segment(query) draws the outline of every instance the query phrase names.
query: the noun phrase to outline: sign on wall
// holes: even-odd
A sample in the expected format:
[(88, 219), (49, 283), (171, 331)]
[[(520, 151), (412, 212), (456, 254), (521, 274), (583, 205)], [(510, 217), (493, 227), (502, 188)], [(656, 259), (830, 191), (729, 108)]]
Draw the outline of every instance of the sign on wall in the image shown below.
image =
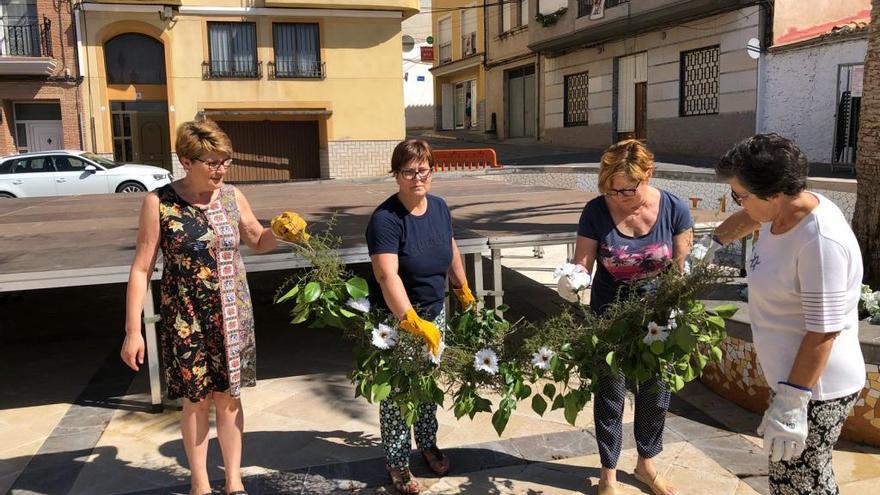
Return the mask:
[(433, 46), (420, 46), (421, 60), (423, 62), (429, 62), (433, 61), (434, 57), (434, 50)]

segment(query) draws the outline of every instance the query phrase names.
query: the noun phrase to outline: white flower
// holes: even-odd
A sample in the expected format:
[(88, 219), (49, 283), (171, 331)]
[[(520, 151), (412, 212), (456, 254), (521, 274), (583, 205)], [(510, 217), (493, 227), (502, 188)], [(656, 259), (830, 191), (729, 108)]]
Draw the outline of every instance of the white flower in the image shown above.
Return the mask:
[(483, 349), (474, 354), (474, 368), (478, 371), (483, 371), (489, 374), (494, 375), (498, 370), (498, 361), (497, 354), (490, 349)]
[(667, 328), (670, 330), (673, 330), (677, 328), (677, 317), (683, 313), (675, 308), (671, 309), (667, 324)]
[(568, 263), (566, 263), (560, 267), (559, 267), (554, 270), (554, 277), (559, 278), (563, 276), (569, 276), (579, 269), (579, 265)]
[(370, 308), (370, 303), (367, 297), (362, 297), (364, 298), (350, 299), (346, 302), (347, 306), (356, 310), (360, 312), (365, 313), (369, 312)]
[(652, 321), (647, 326), (647, 333), (643, 340), (645, 344), (650, 344), (656, 341), (664, 341), (668, 338), (669, 334), (666, 327), (659, 326), (657, 323)]
[(545, 346), (542, 346), (538, 351), (533, 354), (532, 361), (533, 366), (542, 370), (546, 370), (549, 366), (549, 362), (555, 353), (552, 350)]
[(436, 356), (432, 353), (430, 351), (426, 343), (423, 347), (423, 351), (428, 360), (432, 362), (433, 364), (438, 365), (440, 364), (441, 358), (445, 349), (445, 343), (441, 340), (438, 347), (438, 352)]
[(575, 291), (579, 291), (590, 287), (592, 278), (590, 274), (582, 270), (575, 272), (567, 277), (571, 280), (571, 288)]
[(690, 254), (691, 258), (700, 261), (704, 259), (708, 252), (708, 247), (700, 243), (698, 243), (693, 245)]
[(399, 336), (397, 330), (385, 324), (380, 323), (377, 328), (372, 331), (372, 344), (379, 349), (388, 349), (393, 346), (398, 342)]

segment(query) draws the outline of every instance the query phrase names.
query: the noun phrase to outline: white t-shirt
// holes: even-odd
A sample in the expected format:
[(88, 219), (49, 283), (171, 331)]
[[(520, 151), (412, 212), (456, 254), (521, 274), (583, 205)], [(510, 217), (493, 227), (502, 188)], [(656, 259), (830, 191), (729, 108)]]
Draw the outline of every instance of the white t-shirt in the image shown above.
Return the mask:
[(863, 389), (866, 373), (858, 338), (858, 307), (863, 270), (860, 248), (846, 218), (834, 203), (819, 194), (813, 193), (819, 200), (819, 205), (788, 232), (778, 235), (771, 233), (771, 222), (762, 224), (760, 235), (748, 264), (749, 308), (754, 343), (761, 366), (768, 383), (774, 391), (779, 381), (787, 381), (802, 340), (808, 331), (822, 333), (841, 331), (834, 342), (827, 365), (812, 390), (812, 400), (829, 400), (846, 396)]

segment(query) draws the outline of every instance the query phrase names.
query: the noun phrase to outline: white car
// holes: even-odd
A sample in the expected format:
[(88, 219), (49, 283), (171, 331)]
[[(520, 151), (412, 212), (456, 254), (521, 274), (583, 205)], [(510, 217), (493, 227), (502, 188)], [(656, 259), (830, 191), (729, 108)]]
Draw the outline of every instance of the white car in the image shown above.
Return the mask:
[(52, 151), (27, 153), (0, 158), (0, 198), (14, 198), (87, 194), (140, 192), (151, 191), (171, 182), (172, 176), (168, 170), (154, 166), (134, 164), (121, 164), (89, 152), (73, 150), (56, 150)]

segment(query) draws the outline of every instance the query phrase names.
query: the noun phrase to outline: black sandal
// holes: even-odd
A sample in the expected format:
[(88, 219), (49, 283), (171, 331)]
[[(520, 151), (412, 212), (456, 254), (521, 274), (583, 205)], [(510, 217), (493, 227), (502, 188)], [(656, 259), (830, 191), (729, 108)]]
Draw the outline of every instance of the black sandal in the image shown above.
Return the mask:
[(434, 446), (427, 449), (422, 449), (421, 452), (423, 458), (431, 471), (440, 476), (447, 475), (450, 469), (450, 464), (447, 458), (437, 446)]

